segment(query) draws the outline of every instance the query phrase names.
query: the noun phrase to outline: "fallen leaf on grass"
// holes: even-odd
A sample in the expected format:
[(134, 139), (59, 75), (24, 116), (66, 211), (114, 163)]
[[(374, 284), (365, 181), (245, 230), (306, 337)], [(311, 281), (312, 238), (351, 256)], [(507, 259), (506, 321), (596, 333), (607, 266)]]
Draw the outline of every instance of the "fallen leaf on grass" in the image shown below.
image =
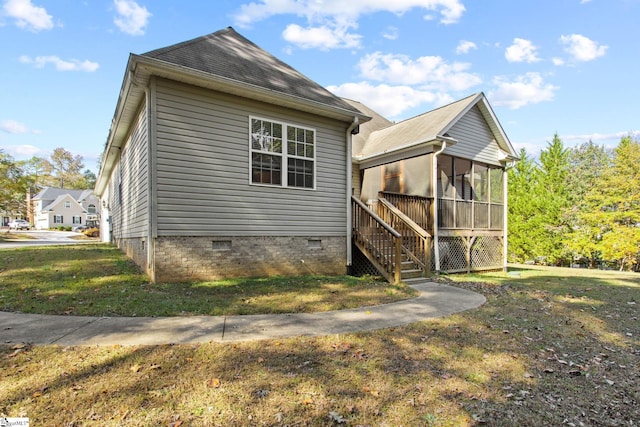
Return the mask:
[(142, 368), (139, 364), (136, 364), (130, 367), (130, 371), (134, 372), (135, 373), (139, 372)]
[(378, 397), (379, 395), (379, 391), (375, 389), (371, 389), (370, 387), (366, 386), (364, 386), (363, 389), (364, 392), (372, 395), (373, 396)]
[(219, 378), (213, 378), (209, 380), (208, 385), (209, 388), (219, 388), (221, 384), (221, 382)]
[(334, 411), (331, 411), (329, 414), (329, 419), (339, 424), (343, 424), (346, 423), (347, 420), (344, 418), (338, 413)]

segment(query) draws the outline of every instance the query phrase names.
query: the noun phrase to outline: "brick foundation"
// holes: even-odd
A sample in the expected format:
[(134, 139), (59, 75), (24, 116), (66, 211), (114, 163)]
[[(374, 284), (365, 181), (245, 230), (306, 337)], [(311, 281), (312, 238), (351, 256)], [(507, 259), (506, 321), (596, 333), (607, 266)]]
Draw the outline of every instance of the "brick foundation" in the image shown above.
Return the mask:
[(142, 270), (148, 273), (147, 264), (147, 254), (148, 246), (145, 238), (130, 238), (126, 239), (116, 239), (115, 243), (117, 247), (136, 263)]
[(158, 237), (155, 242), (155, 280), (161, 282), (195, 280), (213, 280), (236, 277), (254, 277), (280, 275), (324, 274), (333, 275), (346, 273), (346, 238), (342, 237), (297, 237)]

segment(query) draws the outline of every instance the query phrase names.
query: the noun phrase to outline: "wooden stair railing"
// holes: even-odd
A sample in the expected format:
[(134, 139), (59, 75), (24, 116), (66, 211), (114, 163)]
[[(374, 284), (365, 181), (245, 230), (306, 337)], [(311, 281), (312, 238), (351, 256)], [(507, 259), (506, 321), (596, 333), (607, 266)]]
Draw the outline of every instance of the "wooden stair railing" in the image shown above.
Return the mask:
[(352, 195), (352, 209), (353, 219), (352, 223), (353, 231), (353, 240), (355, 244), (369, 260), (384, 276), (390, 282), (396, 284), (400, 283), (402, 279), (401, 275), (402, 271), (402, 235), (392, 228), (362, 202), (357, 198)]
[(384, 191), (378, 192), (378, 198), (384, 198), (396, 207), (423, 229), (433, 235), (433, 219), (431, 211), (432, 210), (433, 198), (429, 197), (417, 196)]
[(403, 253), (415, 263), (422, 271), (424, 275), (429, 275), (431, 271), (432, 241), (432, 236), (399, 209), (390, 202), (384, 198), (378, 198), (378, 215), (385, 223), (390, 225), (395, 230), (401, 234), (402, 238)]

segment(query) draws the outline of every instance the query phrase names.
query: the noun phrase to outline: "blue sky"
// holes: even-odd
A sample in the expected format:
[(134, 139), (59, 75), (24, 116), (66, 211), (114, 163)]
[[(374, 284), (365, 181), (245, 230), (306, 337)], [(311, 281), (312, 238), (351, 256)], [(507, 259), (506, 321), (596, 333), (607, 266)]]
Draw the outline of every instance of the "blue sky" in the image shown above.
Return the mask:
[(0, 0), (0, 148), (15, 158), (46, 157), (58, 146), (84, 157), (86, 167), (97, 172), (97, 159), (103, 148), (115, 108), (129, 52), (142, 53), (233, 26), (239, 33), (339, 95), (361, 101), (393, 120), (403, 120), (476, 92), (485, 92), (513, 145), (536, 155), (557, 132), (568, 147), (591, 141), (614, 147), (622, 135), (640, 136), (640, 85), (637, 77), (640, 61), (637, 33), (640, 20), (640, 0), (255, 0), (251, 1), (87, 0)]

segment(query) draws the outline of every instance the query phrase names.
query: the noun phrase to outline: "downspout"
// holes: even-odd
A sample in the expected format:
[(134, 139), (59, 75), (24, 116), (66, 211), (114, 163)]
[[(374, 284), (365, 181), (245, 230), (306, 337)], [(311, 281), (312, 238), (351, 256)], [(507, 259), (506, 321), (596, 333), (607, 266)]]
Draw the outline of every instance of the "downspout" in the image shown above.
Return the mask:
[(154, 256), (155, 248), (155, 242), (153, 232), (153, 211), (152, 207), (153, 189), (151, 185), (152, 179), (153, 159), (151, 153), (151, 147), (152, 143), (150, 134), (153, 124), (153, 120), (151, 104), (152, 100), (151, 88), (148, 85), (145, 89), (145, 116), (147, 128), (147, 164), (148, 168), (146, 177), (148, 185), (147, 192), (147, 213), (148, 217), (147, 224), (147, 253), (146, 272), (150, 277), (152, 282), (155, 282), (155, 270), (154, 266), (155, 262)]
[(345, 137), (346, 143), (346, 211), (347, 215), (346, 228), (346, 250), (347, 274), (352, 274), (352, 229), (353, 225), (351, 197), (352, 195), (352, 177), (353, 169), (352, 164), (353, 160), (352, 153), (352, 135), (359, 133), (359, 119), (355, 115), (352, 124), (347, 128)]
[(433, 235), (434, 247), (435, 269), (438, 274), (440, 271), (439, 237), (438, 216), (438, 205), (437, 182), (437, 156), (441, 154), (447, 147), (447, 137), (442, 137), (438, 136), (437, 139), (442, 142), (441, 148), (437, 151), (433, 153), (432, 165), (433, 211)]
[(503, 269), (506, 273), (507, 269), (508, 255), (508, 170), (515, 166), (515, 162), (511, 162), (507, 163), (503, 170), (503, 207), (504, 211), (503, 216)]

